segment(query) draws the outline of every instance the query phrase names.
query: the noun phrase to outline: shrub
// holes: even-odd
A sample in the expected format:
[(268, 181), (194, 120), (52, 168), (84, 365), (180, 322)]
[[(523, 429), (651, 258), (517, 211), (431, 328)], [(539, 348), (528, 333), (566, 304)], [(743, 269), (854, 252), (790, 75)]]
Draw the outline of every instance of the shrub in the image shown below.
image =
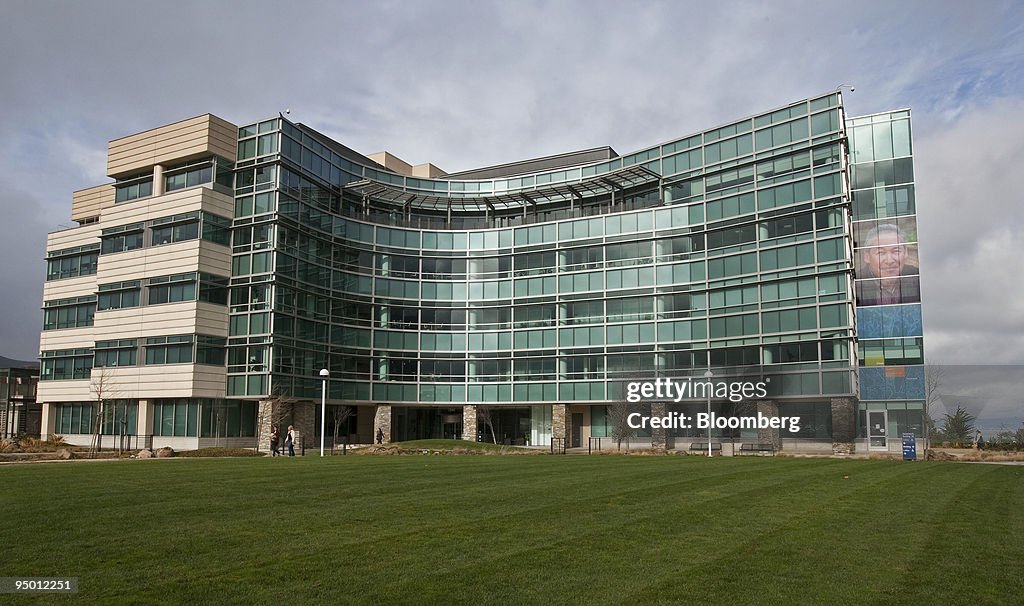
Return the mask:
[(23, 452), (44, 452), (51, 449), (46, 442), (35, 438), (23, 438), (18, 443), (18, 445)]

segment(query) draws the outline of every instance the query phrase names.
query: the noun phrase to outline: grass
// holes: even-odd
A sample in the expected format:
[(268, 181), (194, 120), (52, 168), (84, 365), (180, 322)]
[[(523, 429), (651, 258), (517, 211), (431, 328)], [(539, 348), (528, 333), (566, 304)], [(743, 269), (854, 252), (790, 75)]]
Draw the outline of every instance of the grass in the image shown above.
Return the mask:
[(192, 458), (201, 457), (259, 457), (267, 455), (262, 452), (257, 452), (251, 449), (243, 448), (210, 447), (196, 450), (176, 451), (174, 457)]
[(558, 603), (915, 604), (992, 604), (1016, 602), (1024, 592), (1020, 564), (1024, 559), (1024, 466), (916, 462), (749, 458), (536, 456), (532, 457), (436, 457), (423, 455), (121, 461), (0, 466), (4, 520), (0, 576), (78, 576), (80, 592), (72, 596), (4, 596), (14, 603), (160, 603), (545, 604)]

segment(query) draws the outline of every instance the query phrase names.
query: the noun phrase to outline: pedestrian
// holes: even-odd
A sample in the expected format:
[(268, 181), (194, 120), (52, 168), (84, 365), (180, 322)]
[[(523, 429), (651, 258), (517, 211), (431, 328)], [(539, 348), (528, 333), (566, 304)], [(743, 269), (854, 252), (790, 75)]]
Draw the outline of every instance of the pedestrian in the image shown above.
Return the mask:
[(270, 436), (270, 443), (272, 454), (272, 456), (280, 456), (279, 443), (279, 427), (275, 426), (272, 428), (272, 432)]
[(383, 441), (383, 433), (382, 428), (378, 428), (376, 436), (377, 443), (378, 445), (382, 445)]
[(294, 445), (295, 441), (295, 435), (294, 426), (289, 425), (285, 443), (288, 449), (288, 457), (295, 457)]
[(979, 451), (984, 450), (985, 444), (982, 434), (979, 429), (976, 435), (976, 446)]

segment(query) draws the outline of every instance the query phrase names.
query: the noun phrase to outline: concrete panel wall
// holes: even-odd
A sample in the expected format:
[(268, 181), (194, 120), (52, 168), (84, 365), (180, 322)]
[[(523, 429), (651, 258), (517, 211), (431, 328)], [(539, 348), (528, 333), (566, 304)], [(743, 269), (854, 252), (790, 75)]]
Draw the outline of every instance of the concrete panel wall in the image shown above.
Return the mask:
[(112, 184), (105, 184), (77, 191), (72, 194), (72, 205), (71, 216), (72, 220), (79, 221), (99, 216), (102, 210), (115, 205), (115, 190)]
[(37, 390), (37, 401), (41, 403), (64, 402), (84, 402), (93, 400), (89, 378), (79, 380), (45, 381), (40, 381)]
[(236, 159), (237, 126), (210, 114), (205, 114), (147, 131), (110, 141), (108, 147), (107, 175), (113, 177), (125, 177), (148, 169), (157, 164), (176, 163), (212, 154), (218, 155), (232, 161)]
[(155, 219), (193, 211), (203, 210), (227, 218), (233, 217), (234, 207), (232, 197), (205, 186), (185, 189), (158, 196), (118, 204), (105, 209), (101, 216), (104, 228)]

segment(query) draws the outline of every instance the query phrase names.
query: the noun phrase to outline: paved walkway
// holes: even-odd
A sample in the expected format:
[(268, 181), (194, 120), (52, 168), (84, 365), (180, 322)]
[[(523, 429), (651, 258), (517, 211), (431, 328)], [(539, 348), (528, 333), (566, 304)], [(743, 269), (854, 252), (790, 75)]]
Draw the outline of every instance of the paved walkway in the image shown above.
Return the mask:
[(965, 463), (981, 464), (1002, 465), (1015, 465), (1017, 466), (1024, 465), (1024, 461), (962, 461)]

